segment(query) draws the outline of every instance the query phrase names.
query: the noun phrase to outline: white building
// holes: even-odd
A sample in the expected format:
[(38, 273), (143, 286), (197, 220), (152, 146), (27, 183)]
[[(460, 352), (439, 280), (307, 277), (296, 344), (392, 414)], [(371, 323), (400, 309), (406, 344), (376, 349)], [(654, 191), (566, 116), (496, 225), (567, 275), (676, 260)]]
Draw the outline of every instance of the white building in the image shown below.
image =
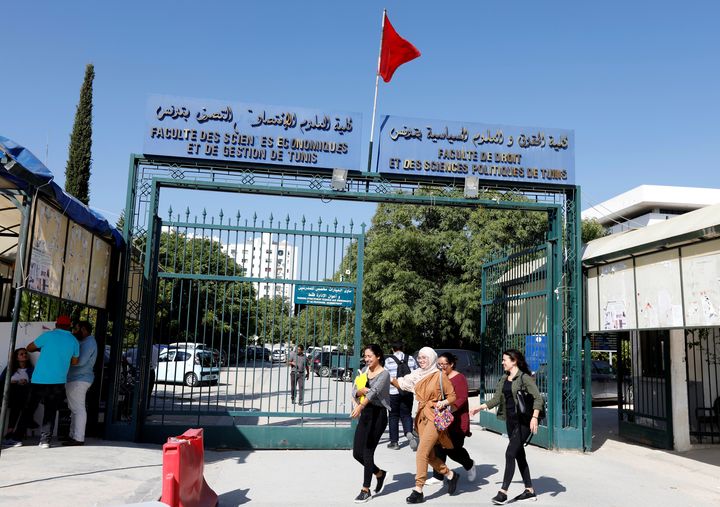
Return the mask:
[(595, 219), (613, 234), (620, 232), (642, 228), (709, 205), (720, 203), (720, 189), (650, 185), (641, 185), (582, 211), (582, 219)]
[(619, 432), (621, 436), (654, 446), (686, 450), (696, 445), (720, 444), (720, 203), (720, 190), (649, 186), (634, 189), (583, 212), (583, 218), (596, 218), (602, 224), (621, 231), (590, 242), (583, 251), (583, 265), (585, 277), (585, 331), (590, 340), (617, 343), (615, 351), (619, 354), (618, 389)]
[(298, 253), (299, 249), (289, 242), (269, 233), (262, 233), (244, 243), (227, 245), (223, 245), (224, 250), (240, 264), (245, 270), (245, 277), (272, 279), (268, 282), (254, 282), (258, 298), (269, 298), (282, 297), (293, 307), (293, 284), (282, 280), (295, 280), (298, 276)]

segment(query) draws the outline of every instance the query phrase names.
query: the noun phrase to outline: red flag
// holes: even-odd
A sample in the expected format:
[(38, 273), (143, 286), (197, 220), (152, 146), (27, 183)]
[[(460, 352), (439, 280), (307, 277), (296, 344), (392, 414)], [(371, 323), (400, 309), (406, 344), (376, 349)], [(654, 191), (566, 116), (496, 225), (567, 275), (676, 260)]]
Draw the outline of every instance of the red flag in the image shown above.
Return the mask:
[(379, 73), (385, 82), (389, 82), (395, 71), (399, 66), (412, 60), (422, 55), (411, 43), (399, 36), (391, 24), (386, 13), (384, 16)]

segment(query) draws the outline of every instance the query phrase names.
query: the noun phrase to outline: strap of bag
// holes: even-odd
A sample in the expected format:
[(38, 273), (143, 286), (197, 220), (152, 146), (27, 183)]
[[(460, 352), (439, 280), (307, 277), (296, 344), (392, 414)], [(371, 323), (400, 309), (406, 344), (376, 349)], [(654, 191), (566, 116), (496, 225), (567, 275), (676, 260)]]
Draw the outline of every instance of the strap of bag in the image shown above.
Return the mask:
[(443, 373), (441, 372), (439, 372), (439, 379), (441, 394), (441, 400), (444, 400), (445, 398), (442, 382), (442, 377)]

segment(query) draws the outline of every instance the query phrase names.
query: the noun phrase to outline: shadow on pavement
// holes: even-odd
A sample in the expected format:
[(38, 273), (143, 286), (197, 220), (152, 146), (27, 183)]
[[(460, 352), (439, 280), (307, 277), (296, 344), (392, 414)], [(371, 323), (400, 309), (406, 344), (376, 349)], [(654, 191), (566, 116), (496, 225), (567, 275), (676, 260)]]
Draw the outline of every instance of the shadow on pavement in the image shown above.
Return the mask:
[(246, 503), (250, 501), (247, 497), (247, 493), (249, 492), (249, 488), (247, 489), (239, 489), (232, 491), (224, 493), (218, 496), (218, 505), (222, 506), (239, 505)]
[(546, 495), (553, 497), (555, 497), (567, 491), (567, 488), (560, 483), (557, 479), (545, 476), (531, 479), (537, 495), (540, 497)]

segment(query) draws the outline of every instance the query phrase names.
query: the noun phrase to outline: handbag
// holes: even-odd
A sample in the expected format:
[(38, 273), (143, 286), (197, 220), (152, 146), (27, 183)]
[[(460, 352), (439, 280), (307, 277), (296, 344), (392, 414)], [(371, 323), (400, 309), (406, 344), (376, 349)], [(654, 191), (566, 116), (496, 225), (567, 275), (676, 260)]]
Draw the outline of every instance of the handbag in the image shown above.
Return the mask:
[[(451, 411), (449, 406), (438, 409), (436, 405), (433, 409), (434, 411), (434, 425), (438, 431), (443, 431), (447, 429), (452, 423), (454, 421), (454, 417)], [(442, 385), (442, 371), (440, 373), (439, 381), (440, 379), (441, 400), (445, 399), (444, 391)]]
[(522, 378), (525, 374), (521, 373), (521, 385), (517, 392), (516, 413), (523, 421), (529, 423), (533, 413), (534, 397), (527, 389)]

